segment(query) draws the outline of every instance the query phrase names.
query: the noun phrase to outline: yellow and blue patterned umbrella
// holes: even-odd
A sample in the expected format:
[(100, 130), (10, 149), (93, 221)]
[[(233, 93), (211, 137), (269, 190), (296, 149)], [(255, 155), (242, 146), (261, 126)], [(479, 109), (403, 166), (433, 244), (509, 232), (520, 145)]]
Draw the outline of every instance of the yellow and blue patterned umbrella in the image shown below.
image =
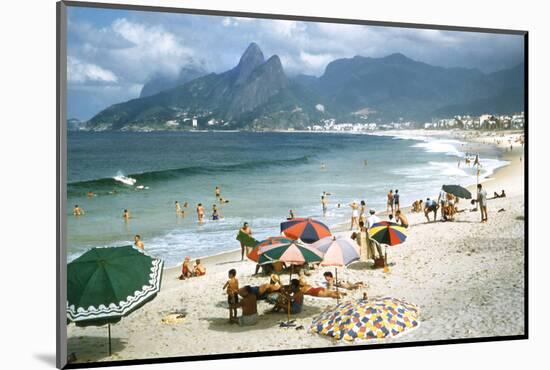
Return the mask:
[(364, 300), (343, 302), (332, 309), (324, 312), (318, 317), (313, 320), (310, 330), (311, 332), (331, 336), (338, 340), (342, 339), (347, 341), (377, 339), (397, 336), (407, 330), (418, 326), (418, 307), (413, 304), (397, 299), (388, 297)]

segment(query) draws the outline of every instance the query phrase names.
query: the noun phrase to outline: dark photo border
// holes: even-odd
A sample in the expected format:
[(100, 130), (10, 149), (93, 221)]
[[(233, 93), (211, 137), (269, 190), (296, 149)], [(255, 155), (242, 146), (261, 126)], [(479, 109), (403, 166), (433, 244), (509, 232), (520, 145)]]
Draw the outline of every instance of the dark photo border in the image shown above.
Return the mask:
[[(467, 27), (379, 21), (305, 16), (197, 9), (74, 1), (61, 1), (56, 4), (57, 25), (56, 102), (57, 137), (56, 148), (56, 168), (57, 184), (56, 188), (57, 210), (56, 221), (57, 241), (56, 258), (57, 263), (56, 294), (56, 366), (61, 369), (85, 368), (181, 362), (301, 354), (355, 351), (361, 350), (440, 345), (520, 340), (529, 338), (529, 301), (528, 280), (529, 276), (528, 235), (529, 226), (528, 187), (529, 139), (528, 130), (529, 126), (528, 103), (528, 31), (519, 30)], [(173, 13), (242, 17), (347, 24), (469, 32), (520, 35), (524, 36), (524, 114), (525, 120), (524, 129), (525, 133), (524, 170), (524, 200), (525, 220), (524, 239), (524, 335), (519, 335), (421, 341), (381, 344), (370, 344), (347, 346), (239, 353), (235, 353), (128, 360), (67, 364), (66, 271), (66, 210), (67, 196), (66, 192), (67, 170), (67, 114), (66, 110), (67, 98), (67, 6), (75, 7)]]

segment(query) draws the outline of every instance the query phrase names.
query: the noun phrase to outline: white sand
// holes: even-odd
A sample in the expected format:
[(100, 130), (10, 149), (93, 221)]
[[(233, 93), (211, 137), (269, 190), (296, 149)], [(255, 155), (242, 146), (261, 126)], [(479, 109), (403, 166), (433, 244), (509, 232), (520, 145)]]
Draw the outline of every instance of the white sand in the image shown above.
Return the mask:
[[(472, 338), (505, 335), (524, 334), (524, 235), (523, 162), (518, 161), (523, 152), (520, 144), (505, 156), (512, 164), (500, 169), (484, 185), (489, 194), (506, 188), (508, 198), (489, 200), (489, 221), (485, 224), (479, 223), (479, 212), (467, 212), (459, 214), (455, 222), (427, 222), (422, 214), (408, 214), (411, 226), (407, 243), (388, 250), (389, 261), (395, 263), (387, 274), (380, 270), (356, 269), (339, 269), (339, 278), (351, 281), (362, 281), (368, 283), (368, 289), (350, 292), (349, 297), (360, 298), (365, 290), (369, 296), (386, 295), (404, 299), (420, 306), (420, 327), (395, 339), (386, 339), (381, 342), (432, 340), (455, 338)], [(162, 289), (157, 298), (112, 327), (113, 356), (107, 356), (107, 327), (78, 328), (73, 325), (68, 326), (68, 353), (75, 352), (78, 361), (97, 361), (195, 355), (334, 346), (347, 344), (309, 333), (308, 328), (313, 318), (329, 306), (335, 306), (335, 300), (306, 297), (303, 312), (295, 317), (297, 324), (305, 326), (305, 331), (279, 327), (278, 323), (286, 317), (282, 314), (263, 314), (271, 307), (263, 301), (259, 303), (260, 322), (255, 326), (243, 328), (227, 323), (228, 313), (223, 287), (229, 268), (237, 268), (240, 285), (258, 285), (267, 281), (268, 277), (252, 277), (255, 264), (249, 261), (240, 262), (240, 253), (233, 252), (204, 259), (208, 276), (182, 281), (178, 280), (179, 268), (165, 270)], [(182, 324), (167, 325), (161, 322), (163, 315), (173, 310), (185, 310), (188, 315)], [(307, 279), (312, 283), (319, 281), (326, 268), (322, 268)], [(288, 275), (282, 275), (283, 282), (288, 281)], [(477, 143), (484, 138), (473, 138)]]

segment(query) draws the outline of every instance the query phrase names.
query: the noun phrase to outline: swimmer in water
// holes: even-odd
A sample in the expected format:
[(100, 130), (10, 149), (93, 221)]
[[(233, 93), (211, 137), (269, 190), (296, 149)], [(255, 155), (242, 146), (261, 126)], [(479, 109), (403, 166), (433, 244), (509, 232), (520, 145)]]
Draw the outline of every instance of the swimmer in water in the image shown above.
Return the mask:
[(142, 250), (144, 250), (144, 244), (141, 240), (141, 236), (138, 234), (136, 234), (134, 238), (134, 246)]
[(130, 219), (130, 214), (128, 210), (126, 209), (124, 209), (123, 216), (124, 220), (126, 221)]
[(75, 205), (73, 211), (73, 215), (75, 216), (79, 216), (84, 215), (84, 211), (83, 209), (78, 206), (80, 205)]
[(212, 220), (218, 220), (220, 219), (220, 215), (217, 207), (214, 203), (213, 205), (212, 208)]
[(175, 201), (175, 205), (176, 215), (178, 215), (184, 217), (185, 215), (184, 211), (182, 210), (178, 201)]
[(198, 222), (201, 223), (203, 222), (204, 214), (204, 209), (201, 202), (197, 206), (196, 210), (198, 219)]

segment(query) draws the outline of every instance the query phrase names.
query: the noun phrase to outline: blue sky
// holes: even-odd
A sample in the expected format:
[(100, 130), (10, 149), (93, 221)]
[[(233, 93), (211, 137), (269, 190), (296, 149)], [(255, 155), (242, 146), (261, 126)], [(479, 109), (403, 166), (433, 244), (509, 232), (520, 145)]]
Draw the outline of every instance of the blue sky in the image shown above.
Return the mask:
[(398, 51), (415, 60), (439, 66), (477, 68), (487, 73), (515, 66), (523, 60), (523, 36), (368, 26), (194, 15), (70, 7), (68, 11), (68, 118), (86, 119), (110, 105), (138, 97), (144, 83), (154, 75), (175, 76), (183, 66), (199, 66), (209, 72), (222, 72), (236, 65), (241, 54), (251, 42), (257, 42), (266, 57), (276, 54), (280, 57), (286, 72), (290, 76), (300, 73), (320, 76), (329, 62), (335, 59), (356, 56), (382, 57)]

